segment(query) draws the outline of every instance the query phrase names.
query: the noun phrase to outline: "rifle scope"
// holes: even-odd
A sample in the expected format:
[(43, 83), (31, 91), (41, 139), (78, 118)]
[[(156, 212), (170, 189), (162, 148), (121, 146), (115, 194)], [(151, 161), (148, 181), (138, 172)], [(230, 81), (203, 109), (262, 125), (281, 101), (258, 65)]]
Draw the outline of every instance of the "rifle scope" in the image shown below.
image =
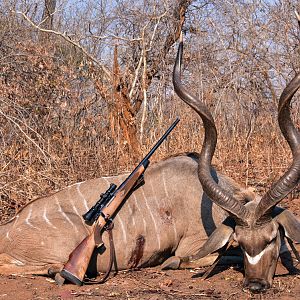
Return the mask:
[(100, 198), (92, 208), (82, 216), (84, 220), (88, 223), (93, 223), (96, 219), (96, 215), (99, 214), (102, 209), (110, 200), (114, 191), (115, 191), (117, 187), (116, 185), (112, 183), (105, 193), (100, 194)]

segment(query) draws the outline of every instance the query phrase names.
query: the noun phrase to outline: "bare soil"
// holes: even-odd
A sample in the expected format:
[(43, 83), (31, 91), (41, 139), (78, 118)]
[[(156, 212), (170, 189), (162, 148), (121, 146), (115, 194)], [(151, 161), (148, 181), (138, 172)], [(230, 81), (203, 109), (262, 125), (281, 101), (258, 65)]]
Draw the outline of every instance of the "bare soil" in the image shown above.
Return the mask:
[(166, 271), (161, 271), (157, 268), (153, 268), (120, 272), (114, 277), (110, 279), (105, 283), (100, 285), (85, 285), (81, 287), (70, 284), (65, 284), (59, 288), (54, 281), (46, 277), (34, 276), (0, 276), (0, 299), (6, 300), (11, 299), (103, 299), (147, 299), (152, 300), (175, 299), (282, 299), (299, 299), (300, 295), (300, 276), (283, 274), (275, 277), (272, 289), (262, 294), (252, 294), (247, 290), (242, 287), (243, 274), (241, 268), (231, 267), (226, 270), (217, 267), (214, 275), (204, 281), (198, 274), (199, 270), (195, 271), (186, 270)]

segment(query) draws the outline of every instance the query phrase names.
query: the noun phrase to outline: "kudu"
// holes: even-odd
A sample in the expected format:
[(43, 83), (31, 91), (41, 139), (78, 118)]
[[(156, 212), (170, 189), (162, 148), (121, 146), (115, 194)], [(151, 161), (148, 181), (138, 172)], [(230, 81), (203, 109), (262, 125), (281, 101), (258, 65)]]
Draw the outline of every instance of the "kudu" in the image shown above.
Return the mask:
[[(203, 104), (188, 93), (182, 86), (180, 79), (180, 61), (183, 47), (181, 43), (175, 67), (174, 78), (175, 89), (181, 98), (190, 103), (203, 119), (206, 131), (205, 143), (199, 159), (199, 154), (184, 154), (168, 158), (150, 166), (145, 173), (145, 183), (131, 194), (115, 219), (114, 235), (117, 266), (118, 270), (158, 265), (162, 263), (164, 268), (203, 266), (212, 264), (218, 255), (213, 253), (234, 237), (245, 251), (246, 282), (252, 290), (264, 288), (271, 284), (280, 246), (280, 232), (278, 228), (282, 226), (287, 237), (299, 241), (299, 225), (291, 213), (280, 210), (277, 216), (272, 217), (273, 208), (292, 188), (298, 181), (299, 166), (298, 149), (299, 137), (289, 117), (288, 103), (299, 83), (299, 76), (295, 78), (284, 93), (281, 101), (279, 119), (288, 140), (292, 147), (295, 160), (290, 170), (259, 202), (250, 191), (244, 189), (229, 178), (211, 169), (210, 163), (216, 142), (216, 130), (211, 116)], [(82, 215), (98, 200), (100, 193), (105, 191), (112, 182), (119, 184), (126, 178), (127, 174), (118, 176), (104, 177), (74, 184), (52, 195), (29, 202), (11, 221), (0, 226), (0, 274), (55, 274), (61, 270), (70, 253), (82, 240), (91, 229), (83, 221)], [(88, 271), (88, 275), (106, 271), (110, 252), (102, 248), (92, 259)], [(103, 240), (106, 245), (110, 245), (105, 234)], [(235, 221), (234, 225), (228, 226), (230, 219)], [(208, 196), (217, 204), (212, 203)], [(202, 184), (205, 190), (203, 194)]]
[[(145, 184), (134, 191), (114, 219), (114, 238), (118, 270), (159, 265), (167, 258), (166, 266), (174, 267), (178, 262), (178, 258), (196, 254), (215, 227), (215, 223), (219, 224), (225, 217), (224, 211), (212, 205), (211, 201), (204, 195), (197, 175), (198, 163), (197, 154), (187, 154), (169, 158), (149, 166), (144, 177)], [(27, 204), (12, 220), (0, 226), (0, 274), (53, 274), (60, 271), (64, 264), (68, 259), (70, 253), (82, 240), (91, 229), (83, 221), (82, 215), (98, 200), (100, 193), (105, 191), (111, 183), (120, 184), (128, 175), (124, 174), (119, 176), (98, 178), (75, 184), (47, 197), (37, 199)], [(94, 275), (96, 270), (100, 272), (106, 271), (109, 259), (109, 251), (102, 251), (93, 257), (88, 270), (89, 275)], [(220, 174), (213, 174), (222, 187), (237, 197), (248, 193), (228, 178)], [(204, 265), (210, 265), (217, 255), (212, 255), (198, 263)], [(110, 245), (105, 233), (103, 239), (105, 245)], [(211, 216), (211, 218), (201, 219), (200, 210), (202, 215)]]
[[(300, 86), (300, 72), (288, 84), (281, 95), (278, 107), (278, 120), (281, 131), (292, 151), (293, 161), (290, 167), (280, 179), (261, 197), (256, 197), (251, 201), (246, 199), (239, 200), (229, 191), (218, 184), (213, 177), (211, 163), (217, 141), (217, 132), (213, 117), (203, 102), (188, 91), (184, 86), (181, 80), (181, 69), (183, 50), (182, 36), (173, 72), (173, 82), (175, 90), (178, 96), (198, 113), (204, 123), (205, 135), (199, 159), (198, 175), (205, 194), (217, 205), (227, 211), (229, 215), (227, 222), (223, 222), (212, 234), (196, 255), (189, 257), (182, 258), (181, 261), (194, 261), (218, 250), (234, 239), (238, 243), (244, 255), (244, 268), (245, 274), (244, 285), (254, 292), (260, 292), (271, 286), (280, 250), (281, 244), (285, 236), (293, 248), (292, 240), (300, 243), (300, 224), (292, 213), (275, 206), (293, 190), (299, 182), (300, 178), (300, 134), (293, 124), (290, 114), (289, 106), (292, 98)], [(233, 221), (233, 225), (228, 223), (229, 219)]]

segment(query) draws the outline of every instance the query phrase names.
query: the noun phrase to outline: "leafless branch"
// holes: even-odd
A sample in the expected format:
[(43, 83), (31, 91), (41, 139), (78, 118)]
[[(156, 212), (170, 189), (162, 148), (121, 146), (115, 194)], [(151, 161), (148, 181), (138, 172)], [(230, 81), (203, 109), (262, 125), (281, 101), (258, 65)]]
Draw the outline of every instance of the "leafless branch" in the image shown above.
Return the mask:
[(82, 46), (78, 43), (74, 41), (65, 33), (60, 32), (48, 29), (46, 29), (42, 28), (34, 23), (24, 12), (16, 11), (16, 14), (18, 14), (22, 16), (28, 23), (36, 29), (42, 32), (43, 32), (56, 35), (61, 37), (69, 43), (76, 47), (77, 48), (82, 51), (82, 53), (86, 56), (102, 69), (108, 78), (109, 79), (111, 79), (111, 73), (109, 69), (108, 69), (102, 64)]

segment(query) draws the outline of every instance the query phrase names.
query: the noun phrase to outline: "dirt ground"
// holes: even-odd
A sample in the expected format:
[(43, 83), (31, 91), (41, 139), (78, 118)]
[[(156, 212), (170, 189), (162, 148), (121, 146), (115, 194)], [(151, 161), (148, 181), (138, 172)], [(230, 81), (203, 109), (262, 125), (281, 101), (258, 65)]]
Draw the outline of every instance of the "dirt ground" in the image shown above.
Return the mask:
[(0, 277), (0, 299), (6, 300), (11, 299), (63, 299), (147, 299), (152, 300), (175, 299), (282, 299), (299, 299), (300, 293), (300, 275), (281, 275), (275, 277), (272, 289), (262, 294), (252, 294), (247, 290), (242, 287), (243, 274), (241, 269), (233, 267), (223, 270), (217, 267), (214, 275), (204, 281), (198, 275), (199, 271), (192, 270), (161, 271), (157, 268), (153, 268), (120, 272), (105, 283), (100, 285), (85, 285), (81, 287), (70, 284), (66, 284), (59, 288), (54, 281), (46, 277), (30, 276), (19, 277), (13, 276), (4, 276)]
[[(205, 272), (205, 268), (196, 270), (175, 270), (161, 271), (158, 267), (139, 270), (120, 271), (117, 275), (109, 279), (106, 283), (99, 285), (85, 285), (81, 287), (70, 284), (65, 284), (59, 288), (52, 279), (46, 277), (36, 276), (0, 276), (0, 300), (21, 299), (50, 299), (54, 300), (59, 299), (145, 299), (153, 300), (186, 299), (270, 299), (274, 300), (279, 299), (283, 300), (288, 299), (300, 299), (300, 275), (295, 275), (289, 274), (279, 262), (277, 268), (272, 288), (261, 294), (253, 294), (242, 287), (243, 275), (243, 271), (242, 267), (237, 265), (228, 267), (221, 266), (217, 266), (209, 278), (205, 280), (201, 279), (201, 274)], [(300, 216), (300, 198), (292, 201), (283, 201), (283, 206), (288, 208), (293, 211), (296, 215)]]

